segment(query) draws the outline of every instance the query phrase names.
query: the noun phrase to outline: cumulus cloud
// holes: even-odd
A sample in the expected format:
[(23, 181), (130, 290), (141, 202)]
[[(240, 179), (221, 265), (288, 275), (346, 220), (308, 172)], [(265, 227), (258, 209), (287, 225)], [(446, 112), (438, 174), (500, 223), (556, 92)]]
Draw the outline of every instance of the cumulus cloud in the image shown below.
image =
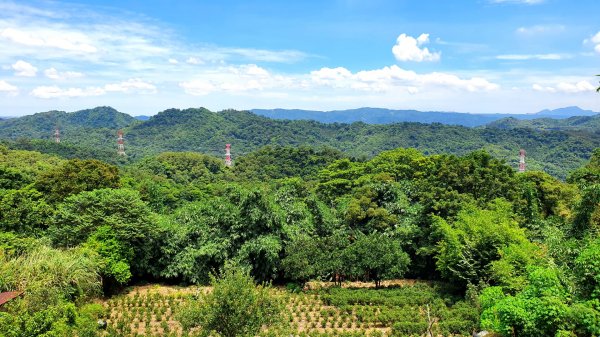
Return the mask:
[(555, 85), (548, 86), (537, 84), (537, 83), (532, 85), (532, 89), (539, 92), (558, 93), (564, 93), (571, 94), (589, 92), (595, 92), (597, 88), (588, 81), (580, 81), (575, 83), (563, 82), (556, 83)]
[(64, 72), (60, 72), (56, 69), (54, 68), (50, 68), (45, 70), (44, 71), (44, 75), (47, 77), (51, 79), (58, 80), (64, 80), (83, 77), (83, 74), (79, 72), (68, 71)]
[(57, 86), (40, 86), (33, 89), (29, 94), (35, 97), (44, 99), (61, 98), (70, 98), (96, 96), (104, 95), (110, 92), (149, 94), (158, 92), (155, 86), (139, 79), (131, 79), (118, 83), (108, 84), (103, 87), (70, 88), (63, 89)]
[(168, 62), (171, 64), (178, 64), (178, 60), (173, 58), (169, 58), (171, 59), (168, 59)]
[(15, 86), (14, 86), (3, 80), (0, 80), (0, 92), (6, 93), (12, 96), (18, 94), (18, 88)]
[(439, 61), (441, 53), (437, 52), (431, 52), (426, 48), (421, 48), (422, 45), (429, 43), (429, 34), (422, 34), (418, 37), (416, 39), (403, 33), (398, 37), (395, 45), (393, 46), (392, 51), (396, 59), (400, 61), (412, 61), (416, 62), (431, 61)]
[(370, 91), (387, 91), (401, 89), (413, 94), (425, 89), (446, 88), (464, 90), (469, 92), (490, 91), (498, 89), (498, 85), (480, 77), (474, 77), (465, 79), (452, 74), (436, 72), (424, 74), (419, 74), (413, 71), (403, 69), (395, 65), (374, 70), (361, 71), (353, 73), (346, 69), (341, 67), (335, 68), (323, 68), (319, 70), (311, 72), (311, 78), (314, 83), (334, 87), (344, 87), (352, 89)]
[(552, 53), (548, 54), (510, 54), (500, 55), (496, 56), (497, 59), (504, 60), (558, 60), (567, 59), (572, 57), (572, 55), (566, 54), (559, 54)]
[(35, 77), (38, 69), (29, 63), (22, 60), (18, 61), (12, 65), (12, 69), (15, 71), (15, 75), (17, 76), (28, 77)]

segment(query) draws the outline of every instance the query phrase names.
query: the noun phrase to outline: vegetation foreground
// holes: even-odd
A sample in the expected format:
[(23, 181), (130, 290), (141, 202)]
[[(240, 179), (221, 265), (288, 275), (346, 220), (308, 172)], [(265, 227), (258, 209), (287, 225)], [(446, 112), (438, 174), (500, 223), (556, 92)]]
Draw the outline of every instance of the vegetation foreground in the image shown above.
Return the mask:
[[(232, 168), (224, 166), (220, 159), (197, 153), (165, 152), (119, 167), (94, 159), (70, 159), (0, 146), (0, 291), (24, 291), (20, 296), (0, 306), (0, 337), (49, 336), (292, 336), (467, 336), (483, 329), (500, 336), (600, 336), (600, 149), (596, 149), (587, 164), (570, 173), (565, 182), (537, 170), (520, 173), (482, 150), (463, 155), (426, 155), (414, 149), (399, 149), (383, 152), (369, 160), (352, 160), (329, 148), (265, 148), (239, 159)], [(172, 291), (153, 287), (125, 289), (129, 286), (149, 282), (186, 286)], [(370, 289), (343, 287), (348, 282), (370, 282)], [(285, 152), (276, 165), (269, 161), (270, 153)], [(417, 279), (398, 286), (387, 286), (393, 279)], [(329, 287), (316, 286), (321, 281), (331, 282)]]

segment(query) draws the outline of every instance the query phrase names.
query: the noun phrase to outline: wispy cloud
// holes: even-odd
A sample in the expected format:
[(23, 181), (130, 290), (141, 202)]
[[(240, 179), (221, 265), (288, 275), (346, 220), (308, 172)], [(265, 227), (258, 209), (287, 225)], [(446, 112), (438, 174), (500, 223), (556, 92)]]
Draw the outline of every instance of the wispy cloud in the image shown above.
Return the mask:
[(519, 4), (531, 5), (540, 4), (545, 2), (545, 0), (489, 0), (489, 2), (494, 3), (501, 4), (499, 3)]
[(554, 25), (540, 25), (526, 26), (520, 27), (516, 29), (516, 33), (523, 36), (534, 36), (546, 34), (557, 34), (566, 31), (566, 27), (563, 25), (552, 24)]
[(61, 88), (57, 86), (40, 86), (33, 89), (29, 94), (35, 97), (44, 99), (61, 98), (70, 98), (96, 96), (100, 96), (112, 92), (143, 94), (153, 94), (157, 92), (157, 88), (152, 84), (139, 79), (129, 79), (129, 80), (117, 83), (108, 84), (102, 87), (93, 87), (95, 86), (80, 88), (75, 87), (67, 88)]
[(83, 73), (71, 71), (60, 72), (56, 69), (54, 68), (50, 68), (45, 70), (44, 71), (44, 75), (49, 78), (51, 79), (58, 80), (65, 80), (70, 79), (79, 78), (84, 76)]
[(568, 54), (559, 54), (551, 53), (549, 54), (510, 54), (500, 55), (496, 56), (497, 59), (502, 60), (520, 61), (529, 60), (560, 60), (572, 58), (572, 55)]

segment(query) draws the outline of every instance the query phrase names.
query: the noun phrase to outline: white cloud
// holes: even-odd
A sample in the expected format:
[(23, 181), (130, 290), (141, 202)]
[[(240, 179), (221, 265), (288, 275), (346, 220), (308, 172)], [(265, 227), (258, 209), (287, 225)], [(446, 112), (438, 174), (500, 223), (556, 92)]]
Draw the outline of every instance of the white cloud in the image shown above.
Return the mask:
[[(589, 40), (590, 41), (595, 45), (594, 48), (597, 53), (600, 53), (600, 31), (596, 34), (590, 39)], [(588, 41), (588, 40), (584, 41), (584, 42)]]
[(37, 87), (30, 92), (30, 95), (39, 98), (47, 99), (58, 98), (70, 98), (96, 96), (104, 95), (110, 92), (149, 94), (158, 92), (155, 86), (139, 79), (130, 79), (121, 83), (108, 84), (103, 87), (70, 88), (63, 89), (57, 86), (41, 86)]
[(0, 92), (3, 92), (8, 94), (11, 96), (17, 95), (18, 93), (18, 88), (15, 86), (14, 86), (3, 80), (0, 80)]
[(83, 77), (83, 74), (79, 72), (68, 71), (64, 72), (60, 72), (56, 69), (54, 68), (50, 68), (45, 70), (44, 71), (45, 76), (51, 79), (58, 80), (64, 80)]
[(572, 55), (566, 54), (559, 54), (552, 53), (548, 54), (510, 54), (500, 55), (496, 56), (497, 59), (504, 60), (560, 60), (567, 59), (572, 57)]
[(171, 59), (168, 59), (168, 62), (171, 64), (178, 64), (178, 60), (173, 58), (169, 58)]
[(251, 91), (261, 91), (271, 89), (277, 90), (287, 88), (299, 88), (299, 81), (293, 77), (272, 74), (267, 70), (254, 64), (249, 64), (245, 65), (221, 67), (213, 71), (203, 72), (202, 77), (186, 81), (180, 82), (179, 85), (188, 94), (199, 96), (207, 95), (214, 92), (226, 92), (234, 94), (242, 94)]
[(589, 92), (595, 92), (597, 88), (588, 81), (580, 81), (575, 83), (565, 82), (560, 82), (550, 86), (546, 86), (538, 84), (537, 83), (532, 85), (532, 89), (539, 92), (558, 93), (564, 93), (571, 94)]
[(424, 74), (419, 74), (413, 71), (403, 69), (393, 64), (392, 66), (374, 70), (360, 71), (354, 74), (348, 70), (342, 67), (334, 68), (323, 68), (317, 71), (311, 72), (311, 78), (313, 82), (319, 85), (324, 85), (336, 88), (348, 88), (357, 90), (374, 91), (385, 91), (404, 90), (412, 94), (425, 90), (430, 90), (444, 88), (463, 90), (470, 92), (489, 91), (495, 90), (499, 88), (497, 84), (490, 82), (484, 78), (476, 77), (465, 79), (452, 74), (436, 72)]
[(392, 51), (396, 59), (400, 61), (412, 61), (416, 62), (431, 61), (439, 61), (441, 53), (437, 52), (431, 52), (426, 48), (419, 48), (423, 45), (429, 43), (429, 34), (422, 34), (418, 37), (416, 39), (403, 33), (399, 36), (398, 36), (396, 44), (393, 46)]
[(98, 96), (103, 95), (107, 92), (101, 88), (96, 87), (80, 88), (72, 88), (62, 89), (56, 86), (39, 86), (32, 90), (30, 94), (35, 97), (44, 99), (61, 98), (70, 98), (79, 97)]
[(29, 63), (22, 60), (18, 61), (12, 65), (12, 68), (15, 72), (16, 77), (17, 76), (26, 77), (35, 77), (38, 69)]
[(544, 0), (490, 0), (491, 3), (504, 3), (523, 4), (529, 5), (540, 4), (546, 1)]
[(217, 89), (213, 84), (207, 81), (203, 80), (193, 80), (179, 83), (179, 86), (184, 89), (185, 92), (191, 95), (198, 96), (202, 96), (207, 95), (211, 93)]
[(157, 92), (156, 86), (150, 83), (144, 81), (140, 79), (130, 79), (123, 82), (113, 84), (109, 84), (104, 87), (104, 90), (108, 92), (125, 92), (123, 93), (133, 92), (147, 94), (153, 94)]
[(186, 61), (186, 63), (194, 65), (202, 64), (206, 63), (205, 62), (195, 57), (189, 57)]
[(91, 44), (89, 37), (82, 33), (74, 31), (46, 29), (40, 28), (17, 28), (7, 28), (0, 30), (0, 37), (10, 41), (16, 44), (33, 47), (55, 48), (70, 51), (84, 53), (95, 53), (98, 49)]
[(517, 34), (524, 36), (530, 36), (530, 37), (543, 34), (557, 34), (565, 31), (566, 27), (563, 25), (532, 25), (534, 26), (520, 27), (516, 30)]

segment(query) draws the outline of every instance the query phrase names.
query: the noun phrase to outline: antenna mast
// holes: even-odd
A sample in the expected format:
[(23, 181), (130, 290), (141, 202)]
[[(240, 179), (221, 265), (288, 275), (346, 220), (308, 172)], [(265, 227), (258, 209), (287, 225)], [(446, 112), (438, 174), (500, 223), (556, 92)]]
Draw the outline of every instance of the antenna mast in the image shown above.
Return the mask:
[(226, 147), (225, 152), (226, 150), (225, 157), (225, 164), (227, 167), (231, 167), (232, 165), (231, 155), (230, 151), (231, 147), (231, 144), (226, 144)]
[(118, 134), (117, 145), (118, 143), (118, 155), (123, 156), (125, 155), (124, 144), (123, 134), (122, 130), (119, 130), (117, 134)]
[(526, 162), (525, 164), (526, 151), (523, 149), (521, 149), (519, 153), (520, 160), (519, 161), (519, 172), (525, 172), (526, 170)]

